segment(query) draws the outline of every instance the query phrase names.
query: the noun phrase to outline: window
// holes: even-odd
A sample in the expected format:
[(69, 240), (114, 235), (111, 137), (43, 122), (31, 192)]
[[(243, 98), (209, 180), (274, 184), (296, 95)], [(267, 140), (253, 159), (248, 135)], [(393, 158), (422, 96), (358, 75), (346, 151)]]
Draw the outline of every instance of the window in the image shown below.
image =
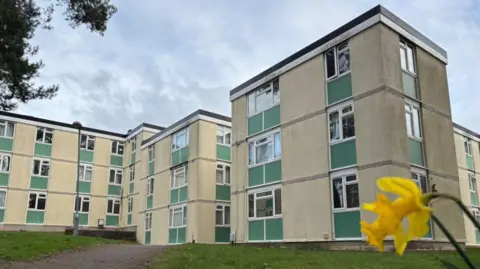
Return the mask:
[(30, 193), (29, 198), (29, 202), (28, 209), (31, 210), (37, 210), (41, 211), (45, 210), (46, 206), (46, 201), (47, 195), (44, 193)]
[(149, 162), (151, 162), (155, 160), (155, 145), (152, 145), (148, 147), (148, 154)]
[(135, 166), (131, 166), (129, 169), (130, 178), (130, 182), (134, 182), (135, 174)]
[(415, 74), (415, 64), (413, 48), (410, 44), (403, 40), (401, 41), (400, 42), (400, 49), (401, 65), (402, 69), (412, 74)]
[(224, 205), (217, 205), (216, 208), (216, 226), (229, 226), (230, 224), (230, 206)]
[(169, 218), (169, 227), (173, 228), (178, 227), (186, 226), (187, 224), (187, 206), (184, 206), (180, 207), (172, 208), (170, 209)]
[(49, 175), (49, 173), (50, 161), (46, 160), (34, 159), (33, 170), (33, 175), (38, 176), (48, 177)]
[(128, 200), (128, 204), (127, 211), (128, 213), (132, 213), (133, 209), (133, 197), (129, 197)]
[(279, 82), (277, 78), (275, 80), (264, 85), (260, 87), (252, 93), (248, 95), (248, 115), (250, 116), (261, 112), (280, 103), (280, 99)]
[(471, 139), (469, 138), (467, 138), (464, 143), (465, 151), (468, 156), (472, 156), (472, 154)]
[(412, 180), (417, 184), (422, 191), (422, 193), (427, 193), (429, 190), (427, 179), (427, 177), (425, 173), (418, 172), (412, 171), (411, 176)]
[(248, 194), (249, 218), (266, 218), (271, 217), (278, 216), (282, 214), (282, 199), (281, 188), (271, 190), (253, 193)]
[[(476, 221), (480, 223), (480, 212), (478, 208), (474, 208), (472, 209), (472, 213), (474, 216)], [(476, 229), (476, 226), (475, 227)]]
[(4, 189), (0, 189), (0, 209), (4, 209), (6, 206), (6, 199), (7, 191)]
[(332, 182), (332, 190), (333, 194), (332, 196), (334, 209), (338, 210), (339, 209), (346, 209), (359, 208), (359, 198), (358, 183), (357, 178), (355, 174), (351, 174), (349, 175), (340, 176), (336, 177), (333, 177)]
[(95, 142), (95, 138), (94, 136), (82, 134), (81, 137), (80, 148), (86, 150), (92, 151), (94, 150)]
[(171, 188), (178, 188), (188, 184), (188, 167), (186, 166), (184, 166), (173, 170), (172, 175)]
[(118, 185), (122, 184), (122, 180), (123, 172), (121, 169), (117, 169), (111, 168), (110, 169), (109, 183), (112, 184)]
[(111, 152), (112, 154), (123, 155), (124, 149), (124, 143), (120, 141), (112, 141), (112, 145)]
[(216, 184), (225, 185), (230, 185), (231, 179), (231, 177), (230, 166), (226, 164), (217, 164), (216, 173)]
[(119, 199), (115, 199), (109, 198), (107, 201), (107, 214), (112, 215), (119, 215), (120, 211), (120, 201)]
[(268, 162), (281, 157), (281, 144), (280, 131), (274, 133), (251, 142), (249, 142), (249, 165), (256, 165)]
[(52, 144), (53, 134), (53, 129), (48, 128), (38, 127), (37, 129), (36, 138), (36, 142), (44, 143), (48, 144)]
[(232, 144), (231, 143), (231, 130), (227, 128), (221, 126), (217, 126), (217, 137), (216, 135), (217, 144), (228, 145)]
[(132, 152), (132, 153), (136, 151), (136, 141), (137, 143), (136, 138), (137, 137), (132, 138), (131, 142)]
[(90, 197), (84, 196), (79, 196), (78, 199), (76, 199), (74, 211), (75, 210), (79, 209), (77, 210), (81, 213), (89, 213), (90, 199)]
[(145, 231), (150, 231), (152, 226), (152, 213), (146, 213), (145, 216), (146, 217), (145, 222)]
[(89, 181), (89, 183), (92, 179), (92, 170), (93, 172), (92, 166), (83, 164), (80, 164), (79, 169), (79, 175), (80, 181)]
[(475, 175), (473, 173), (469, 173), (468, 175), (469, 181), (469, 188), (471, 192), (476, 193), (477, 191), (477, 187)]
[(325, 53), (325, 58), (326, 72), (327, 80), (338, 76), (346, 73), (350, 71), (350, 57), (348, 44), (349, 43), (345, 42), (331, 49)]
[(185, 147), (188, 146), (189, 142), (189, 129), (188, 127), (178, 132), (173, 135), (172, 146), (172, 151), (174, 151)]
[(422, 138), (420, 125), (420, 119), (419, 108), (416, 106), (412, 104), (406, 103), (405, 105), (406, 127), (408, 136), (414, 138), (420, 139)]
[(0, 172), (9, 172), (10, 168), (10, 166), (11, 156), (6, 154), (0, 154)]
[(353, 105), (348, 105), (337, 110), (329, 113), (330, 142), (343, 140), (349, 138), (355, 137), (355, 129), (354, 112)]
[(154, 191), (154, 178), (152, 177), (148, 179), (147, 184), (147, 196), (149, 196), (153, 195)]
[(14, 123), (5, 121), (0, 121), (0, 137), (13, 137), (14, 135)]

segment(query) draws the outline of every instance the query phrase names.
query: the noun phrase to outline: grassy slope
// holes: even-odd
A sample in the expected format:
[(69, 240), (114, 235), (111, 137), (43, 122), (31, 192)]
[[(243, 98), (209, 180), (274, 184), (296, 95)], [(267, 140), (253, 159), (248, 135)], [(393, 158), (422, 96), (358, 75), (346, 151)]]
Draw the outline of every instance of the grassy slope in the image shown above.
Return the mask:
[(102, 244), (113, 243), (126, 243), (123, 241), (117, 241), (91, 237), (76, 237), (55, 233), (25, 232), (0, 232), (0, 260), (6, 260), (13, 261), (33, 259), (44, 255), (68, 249), (73, 249)]
[[(357, 268), (377, 268), (426, 269), (445, 268), (438, 259), (442, 259), (464, 268), (463, 263), (455, 252), (410, 252), (401, 257), (397, 256), (393, 253), (322, 251), (316, 251), (257, 248), (249, 246), (208, 245), (189, 244), (181, 246), (169, 248), (151, 264), (150, 269), (156, 269), (161, 268), (165, 269), (188, 268), (200, 269), (207, 268), (260, 268), (264, 269), (269, 268), (273, 269), (318, 268), (326, 269), (331, 268), (340, 269)], [(480, 269), (480, 249), (473, 249), (468, 251), (470, 257)]]

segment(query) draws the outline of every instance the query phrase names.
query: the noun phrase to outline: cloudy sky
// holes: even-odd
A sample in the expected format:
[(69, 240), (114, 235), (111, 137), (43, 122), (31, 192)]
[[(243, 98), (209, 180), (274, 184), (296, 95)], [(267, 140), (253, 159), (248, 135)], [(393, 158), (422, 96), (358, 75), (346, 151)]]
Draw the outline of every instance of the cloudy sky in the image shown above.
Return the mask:
[[(107, 32), (103, 37), (90, 32), (84, 26), (72, 30), (58, 12), (53, 22), (54, 30), (37, 32), (34, 41), (40, 48), (38, 56), (43, 59), (46, 66), (41, 72), (41, 84), (60, 84), (60, 92), (53, 100), (34, 101), (20, 106), (17, 112), (60, 121), (71, 122), (78, 119), (90, 127), (99, 128), (123, 133), (142, 122), (166, 126), (199, 108), (230, 115), (229, 90), (284, 58), (328, 33), (376, 5), (379, 1), (361, 0), (246, 0), (242, 1), (198, 0), (117, 0), (118, 12), (109, 23)], [(398, 1), (391, 0), (379, 2), (448, 51), (449, 57), (448, 71), (450, 94), (454, 121), (480, 133), (480, 68), (476, 66), (480, 61), (480, 6), (478, 0), (412, 0)]]

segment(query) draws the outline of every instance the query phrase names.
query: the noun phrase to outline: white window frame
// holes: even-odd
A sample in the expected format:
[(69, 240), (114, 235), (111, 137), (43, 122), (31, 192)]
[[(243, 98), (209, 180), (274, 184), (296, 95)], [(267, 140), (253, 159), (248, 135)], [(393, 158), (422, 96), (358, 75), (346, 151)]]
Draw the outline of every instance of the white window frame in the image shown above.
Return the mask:
[[(112, 168), (112, 166), (109, 170), (109, 185), (118, 185), (118, 186), (122, 185), (123, 181), (123, 169), (119, 168)], [(111, 182), (111, 178), (110, 177), (112, 169), (114, 172), (115, 170), (114, 178), (114, 182)], [(117, 175), (121, 175), (121, 182), (119, 183), (116, 182), (117, 176)]]
[(411, 167), (411, 173), (417, 175), (418, 180), (416, 180), (412, 178), (412, 182), (413, 180), (422, 191), (423, 191), (421, 187), (420, 176), (424, 176), (426, 181), (426, 188), (427, 188), (426, 192), (428, 192), (430, 191), (430, 187), (428, 183), (428, 177), (427, 172), (423, 169), (422, 169), (415, 167)]
[[(225, 185), (229, 186), (231, 185), (231, 165), (226, 163), (217, 162), (216, 165), (216, 171), (222, 170), (222, 181), (221, 183), (217, 182), (217, 177), (215, 178), (216, 182), (216, 185)], [(230, 182), (226, 183), (227, 175), (228, 173)], [(227, 167), (229, 168), (228, 170), (229, 172), (227, 173)]]
[[(121, 212), (121, 199), (119, 198), (108, 197), (107, 200), (106, 215), (111, 216), (119, 216)], [(118, 204), (119, 206), (119, 212), (118, 214), (114, 213), (115, 204)], [(112, 212), (109, 212), (108, 203), (110, 201), (112, 201)]]
[[(230, 214), (231, 212), (231, 207), (230, 205), (216, 204), (215, 211), (215, 226), (218, 227), (230, 227), (231, 225), (231, 218), (229, 218), (230, 223), (226, 224), (225, 221), (226, 212), (225, 208), (228, 207), (230, 210)], [(217, 216), (216, 213), (218, 212), (222, 212), (222, 224), (217, 224), (216, 217)]]
[[(80, 149), (82, 150), (91, 151), (93, 152), (95, 150), (96, 138), (95, 136), (91, 135), (81, 134), (81, 137), (86, 136), (86, 141), (85, 146), (80, 145)], [(89, 140), (90, 141), (92, 141), (93, 139), (93, 149), (88, 149)]]
[[(354, 167), (349, 169), (345, 169), (340, 171), (333, 172), (330, 176), (330, 188), (331, 204), (332, 212), (343, 212), (356, 211), (360, 210), (361, 205), (359, 196), (359, 203), (358, 207), (354, 207), (348, 208), (347, 205), (347, 186), (356, 184), (359, 192), (359, 187), (358, 172)], [(343, 208), (335, 208), (333, 191), (335, 186), (333, 184), (333, 180), (337, 178), (342, 178), (343, 204)], [(347, 176), (354, 176), (357, 178), (353, 181), (346, 181)]]
[[(51, 145), (53, 144), (53, 138), (54, 130), (50, 128), (42, 127), (37, 127), (36, 135), (35, 139), (35, 143), (37, 143)], [(41, 131), (43, 132), (42, 136), (42, 140), (41, 141), (37, 141), (37, 135), (39, 131)], [(51, 143), (46, 142), (46, 135), (47, 133), (51, 134)]]
[[(83, 170), (83, 177), (79, 177), (79, 180), (83, 182), (91, 182), (93, 178), (93, 166), (89, 164), (87, 164), (81, 163), (79, 168), (82, 170)], [(85, 176), (87, 171), (91, 171), (91, 179), (89, 180), (85, 180)]]
[[(178, 131), (172, 135), (172, 152), (174, 152), (182, 149), (188, 146), (189, 146), (189, 128), (188, 126), (182, 129), (183, 130)], [(185, 145), (181, 147), (177, 147), (176, 144), (177, 137), (182, 135), (185, 134)]]
[[(339, 74), (338, 56), (340, 52), (348, 51), (348, 52), (351, 57), (350, 53), (350, 50), (348, 42), (348, 40), (342, 42), (334, 47), (326, 51), (325, 50), (324, 56), (325, 60), (324, 61), (325, 75), (326, 81), (330, 81), (343, 76), (351, 73), (351, 61), (350, 64), (349, 70), (341, 74)], [(330, 51), (334, 51), (334, 59), (335, 73), (333, 76), (329, 77), (328, 76), (327, 55)], [(340, 49), (338, 48), (344, 45), (345, 43), (346, 45), (344, 48)]]
[[(472, 213), (476, 221), (480, 223), (480, 212), (479, 208), (475, 207), (472, 208)], [(475, 230), (478, 230), (475, 225), (474, 224)]]
[[(124, 142), (116, 140), (112, 140), (111, 153), (112, 155), (123, 156), (123, 154), (125, 151), (125, 149)], [(119, 154), (120, 148), (123, 148), (121, 155), (120, 152)], [(115, 146), (115, 152), (112, 152), (112, 150)]]
[[(422, 141), (423, 132), (422, 129), (422, 122), (421, 118), (422, 118), (420, 106), (416, 103), (412, 101), (408, 100), (406, 100), (405, 105), (405, 121), (407, 134), (409, 138), (411, 138), (415, 139), (419, 141)], [(407, 114), (410, 114), (411, 120), (410, 126), (411, 132), (409, 134), (409, 130), (407, 118)], [(415, 118), (415, 111), (413, 110), (416, 110), (418, 114), (417, 113), (418, 118)], [(418, 128), (418, 135), (416, 132), (415, 128)]]
[(472, 156), (472, 141), (471, 139), (467, 137), (465, 141), (464, 142), (464, 146), (466, 153), (468, 156)]
[[(249, 168), (258, 166), (273, 162), (274, 162), (281, 159), (282, 157), (282, 137), (281, 130), (279, 129), (275, 129), (260, 135), (248, 139), (247, 142), (247, 148), (248, 146), (247, 152), (248, 156), (247, 157), (248, 166)], [(272, 143), (272, 158), (266, 161), (260, 163), (256, 163), (256, 150), (257, 146), (263, 145), (270, 142), (271, 141)], [(278, 134), (280, 138), (280, 154), (279, 156), (275, 156), (275, 135)], [(254, 146), (253, 155), (254, 164), (250, 164), (250, 145), (252, 142)], [(267, 138), (267, 141), (257, 144), (260, 140), (264, 139)]]
[[(16, 125), (15, 123), (10, 121), (0, 120), (0, 125), (3, 125), (4, 127), (4, 133), (0, 133), (0, 137), (9, 138), (13, 138), (15, 135), (16, 127), (15, 129)], [(9, 136), (7, 135), (8, 133), (7, 128), (9, 128), (9, 127), (13, 128), (12, 135), (13, 136)]]
[(155, 160), (155, 144), (148, 146), (148, 159), (149, 163), (154, 162)]
[(135, 166), (133, 165), (129, 167), (129, 178), (130, 176), (129, 181), (130, 183), (134, 182), (135, 176)]
[[(258, 220), (275, 219), (283, 217), (284, 208), (283, 204), (284, 196), (281, 184), (272, 185), (253, 189), (247, 192), (247, 202), (246, 200), (247, 206), (246, 212), (248, 220)], [(256, 211), (257, 200), (262, 200), (271, 197), (273, 201), (272, 208), (273, 209), (272, 216), (260, 217), (256, 217)], [(282, 205), (281, 206), (281, 213), (275, 214), (276, 205), (275, 196), (275, 191), (279, 189), (280, 190), (281, 200)], [(249, 209), (249, 199), (250, 195), (254, 195), (254, 202), (253, 206), (254, 212), (254, 216), (250, 218)], [(256, 196), (260, 193), (269, 192), (270, 190), (271, 194), (262, 196), (260, 198)]]
[[(262, 85), (260, 89), (257, 89), (247, 95), (247, 111), (248, 117), (250, 117), (261, 113), (267, 110), (280, 104), (281, 97), (280, 92), (279, 81), (278, 79), (274, 79), (266, 84)], [(267, 91), (272, 91), (272, 101), (271, 105), (267, 107), (260, 111), (256, 111), (256, 97), (262, 94)], [(278, 91), (278, 100), (275, 99), (274, 90)], [(252, 103), (253, 101), (253, 111), (251, 111), (250, 106), (251, 101)], [(274, 84), (276, 84), (277, 88), (278, 89), (276, 89)]]
[[(50, 160), (46, 159), (38, 158), (33, 158), (31, 174), (34, 176), (42, 177), (47, 178), (50, 176), (50, 172), (51, 164)], [(34, 172), (35, 168), (35, 161), (39, 161), (40, 163), (39, 170), (39, 174), (35, 174)], [(42, 166), (43, 166), (46, 165), (48, 166), (48, 175), (41, 175), (42, 171)]]
[(470, 172), (468, 174), (469, 189), (471, 193), (477, 193), (477, 186), (476, 177), (474, 173)]
[[(182, 228), (187, 226), (188, 215), (187, 204), (181, 204), (183, 205), (178, 205), (170, 207), (169, 210), (169, 228)], [(175, 227), (173, 221), (173, 217), (175, 210), (177, 213), (180, 212), (182, 213), (182, 225), (176, 226)]]
[(132, 138), (131, 141), (131, 151), (132, 153), (137, 151), (136, 150), (137, 137), (136, 136)]
[[(46, 192), (40, 192), (32, 191), (28, 193), (27, 207), (27, 211), (36, 211), (45, 212), (47, 207), (47, 203), (48, 195)], [(36, 194), (36, 204), (35, 202), (36, 208), (34, 209), (29, 207), (30, 195), (32, 194)], [(38, 202), (40, 198), (40, 195), (44, 196), (45, 200), (45, 209), (37, 209), (38, 207)]]
[[(415, 77), (416, 77), (417, 66), (416, 65), (416, 59), (415, 50), (412, 44), (403, 39), (401, 39), (399, 43), (400, 45), (400, 61), (402, 70)], [(408, 53), (410, 49), (412, 56), (412, 57), (411, 61), (414, 63), (411, 63), (409, 58)], [(413, 70), (414, 68), (413, 73), (410, 69), (410, 64), (412, 64)], [(403, 59), (401, 51), (404, 51), (404, 54), (405, 58)], [(404, 60), (406, 65), (405, 68), (402, 63), (403, 61), (401, 60)]]
[[(220, 145), (231, 146), (232, 136), (232, 134), (231, 129), (226, 127), (217, 125), (216, 135), (216, 141), (217, 145)], [(226, 143), (227, 138), (226, 140), (227, 135), (230, 135), (230, 143)], [(222, 136), (222, 142), (219, 142), (217, 139), (220, 136)]]
[(152, 214), (151, 212), (147, 212), (146, 214), (145, 212), (145, 231), (151, 231), (152, 223)]
[[(355, 135), (351, 137), (345, 138), (344, 139), (343, 128), (343, 118), (346, 116), (352, 115), (353, 113), (354, 120), (355, 122), (355, 110), (354, 106), (353, 101), (349, 101), (344, 103), (338, 104), (329, 108), (328, 111), (327, 115), (328, 125), (328, 135), (329, 143), (330, 145), (334, 144), (348, 141), (356, 139), (356, 127), (354, 124), (355, 131)], [(339, 127), (340, 137), (337, 139), (332, 140), (331, 135), (331, 130), (330, 115), (337, 112), (338, 112), (339, 116)], [(348, 108), (346, 107), (351, 107), (351, 111), (344, 113), (343, 114), (343, 109)]]
[[(89, 204), (89, 208), (87, 209), (90, 209), (91, 201), (91, 197), (88, 195), (79, 195), (80, 203), (80, 207), (78, 212), (81, 213), (90, 213), (90, 210), (89, 210), (86, 212), (82, 211), (83, 209), (83, 204), (84, 200), (87, 200)], [(74, 199), (74, 204), (73, 209), (75, 213), (76, 210), (75, 206), (76, 202), (76, 196)]]
[[(12, 158), (11, 154), (4, 153), (0, 153), (0, 173), (9, 173), (11, 169), (12, 162)], [(4, 157), (8, 157), (8, 167), (7, 171), (3, 171), (1, 170), (3, 167)]]
[(133, 204), (134, 200), (132, 196), (130, 197), (128, 197), (127, 212), (127, 214), (131, 214), (133, 211)]
[(147, 179), (147, 196), (153, 196), (154, 192), (155, 180), (153, 176)]
[[(187, 165), (183, 165), (183, 166), (177, 168), (173, 170), (172, 169), (171, 178), (171, 184), (170, 186), (172, 190), (175, 189), (181, 188), (188, 185), (188, 172), (189, 170)], [(185, 174), (185, 182), (184, 184), (179, 186), (175, 186), (177, 181), (176, 175), (181, 173), (183, 171)]]
[(5, 194), (4, 198), (5, 197), (4, 205), (2, 207), (0, 203), (0, 209), (6, 209), (7, 205), (8, 195), (8, 190), (5, 188), (0, 188), (0, 192), (4, 192)]

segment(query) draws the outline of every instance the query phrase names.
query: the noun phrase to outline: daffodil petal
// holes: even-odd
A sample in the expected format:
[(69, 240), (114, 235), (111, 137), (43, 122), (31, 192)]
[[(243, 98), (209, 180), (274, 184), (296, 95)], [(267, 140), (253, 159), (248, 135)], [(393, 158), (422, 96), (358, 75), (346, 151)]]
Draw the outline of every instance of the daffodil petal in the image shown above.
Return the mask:
[(369, 211), (376, 212), (377, 207), (376, 203), (366, 203), (362, 205), (362, 208), (365, 210)]
[(402, 256), (406, 248), (408, 241), (406, 235), (405, 235), (401, 226), (399, 226), (397, 230), (395, 235), (395, 239), (394, 243), (395, 245), (396, 253)]
[(408, 217), (409, 225), (409, 229), (408, 234), (409, 240), (416, 238), (420, 238), (425, 236), (428, 233), (429, 229), (428, 221), (430, 217), (430, 212), (428, 211), (418, 211), (420, 212), (415, 212), (409, 215)]
[(383, 232), (382, 231), (378, 229), (378, 220), (371, 224), (370, 224), (364, 221), (361, 221), (361, 232), (365, 234), (367, 237), (367, 241), (369, 245), (376, 247), (379, 252), (383, 252), (384, 250), (384, 245), (383, 241), (385, 237)]
[(387, 192), (393, 193), (401, 197), (420, 196), (420, 190), (417, 184), (412, 181), (412, 180), (404, 178), (394, 177), (384, 177), (377, 180), (377, 185), (380, 190)]

